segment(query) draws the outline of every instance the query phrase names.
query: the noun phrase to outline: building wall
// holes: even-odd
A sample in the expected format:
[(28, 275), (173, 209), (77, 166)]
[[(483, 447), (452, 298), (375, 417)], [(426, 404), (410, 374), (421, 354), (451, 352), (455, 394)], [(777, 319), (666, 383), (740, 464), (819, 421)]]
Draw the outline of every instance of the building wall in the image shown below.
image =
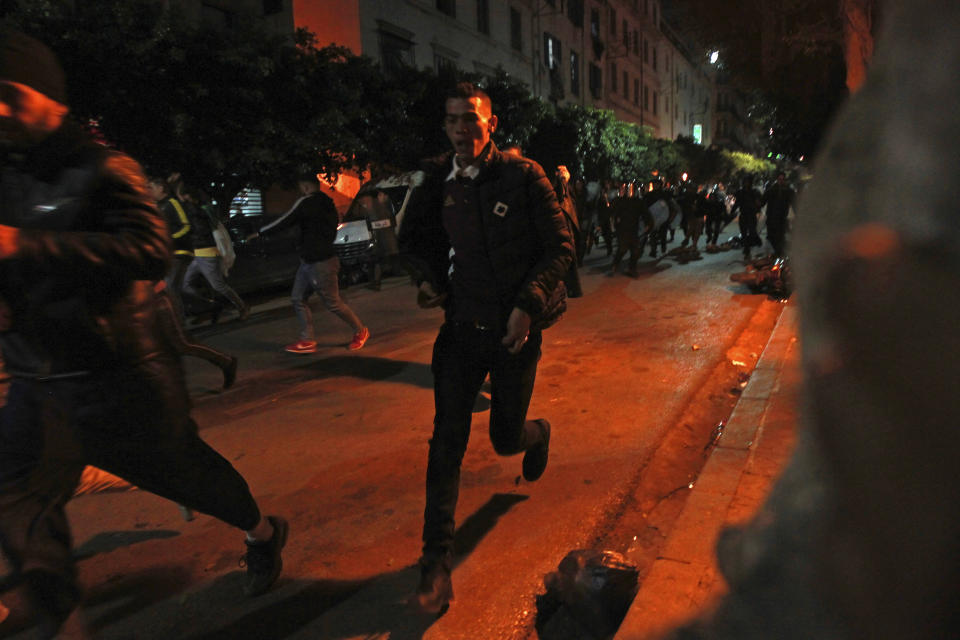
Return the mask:
[(695, 134), (699, 125), (700, 143), (705, 146), (712, 144), (714, 136), (714, 109), (715, 105), (713, 67), (706, 61), (691, 53), (692, 48), (685, 44), (681, 35), (664, 24), (667, 63), (661, 73), (664, 101), (664, 124), (661, 137), (675, 139), (680, 135), (696, 138)]

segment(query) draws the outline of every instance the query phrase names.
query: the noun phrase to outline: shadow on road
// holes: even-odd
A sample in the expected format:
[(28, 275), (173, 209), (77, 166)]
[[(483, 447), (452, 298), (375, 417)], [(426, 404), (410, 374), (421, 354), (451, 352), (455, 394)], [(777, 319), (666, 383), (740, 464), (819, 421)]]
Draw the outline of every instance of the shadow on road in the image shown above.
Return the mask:
[(155, 539), (171, 538), (180, 535), (180, 531), (170, 530), (138, 530), (134, 531), (109, 531), (99, 533), (74, 549), (73, 553), (74, 559), (79, 560), (86, 559), (102, 553), (106, 553), (142, 542)]

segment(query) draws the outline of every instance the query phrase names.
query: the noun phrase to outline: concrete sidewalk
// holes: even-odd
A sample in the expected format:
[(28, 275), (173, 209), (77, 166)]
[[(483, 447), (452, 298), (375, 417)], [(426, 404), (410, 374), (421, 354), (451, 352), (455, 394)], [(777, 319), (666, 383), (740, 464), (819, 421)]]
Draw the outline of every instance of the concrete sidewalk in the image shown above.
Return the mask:
[(794, 444), (800, 381), (796, 305), (787, 304), (717, 444), (691, 490), (686, 503), (658, 558), (641, 582), (638, 592), (614, 640), (638, 640), (657, 637), (709, 608), (726, 591), (726, 585), (716, 566), (715, 547), (718, 534), (724, 527), (748, 520), (762, 503), (789, 457)]

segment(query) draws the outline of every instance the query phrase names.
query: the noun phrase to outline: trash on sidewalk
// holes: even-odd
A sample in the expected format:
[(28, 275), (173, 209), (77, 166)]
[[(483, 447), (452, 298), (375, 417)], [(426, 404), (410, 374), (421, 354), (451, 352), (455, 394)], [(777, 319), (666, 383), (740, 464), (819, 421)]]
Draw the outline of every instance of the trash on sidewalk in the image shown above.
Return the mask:
[[(559, 564), (558, 571), (549, 574), (543, 579), (548, 593), (537, 598), (538, 608), (538, 620), (549, 619), (540, 633), (540, 638), (582, 637), (605, 638), (617, 630), (636, 593), (638, 580), (638, 569), (620, 554), (609, 550), (581, 549), (569, 552)], [(580, 635), (568, 635), (571, 631), (570, 626), (578, 627)], [(565, 633), (560, 626), (567, 626)]]

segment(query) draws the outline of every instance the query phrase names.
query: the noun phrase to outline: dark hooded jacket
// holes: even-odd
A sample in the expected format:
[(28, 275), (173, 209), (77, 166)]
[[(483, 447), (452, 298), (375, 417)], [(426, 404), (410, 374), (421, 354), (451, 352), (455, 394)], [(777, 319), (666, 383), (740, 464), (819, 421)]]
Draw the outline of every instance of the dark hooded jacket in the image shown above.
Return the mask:
[(139, 166), (131, 158), (92, 143), (77, 125), (69, 121), (37, 146), (22, 154), (10, 151), (0, 154), (0, 224), (20, 229), (15, 254), (0, 261), (0, 345), (7, 370), (13, 375), (35, 378), (72, 374), (134, 364), (151, 358), (160, 346), (153, 315), (154, 303), (152, 282), (164, 278), (172, 252), (165, 224), (145, 189), (145, 181)]
[[(573, 239), (553, 188), (539, 164), (529, 159), (501, 153), (491, 141), (474, 184), (476, 194), (475, 203), (484, 233), (484, 242), (493, 272), (501, 311), (508, 316), (514, 306), (528, 312), (535, 325), (546, 309), (549, 298), (568, 270), (574, 255)], [(412, 193), (399, 236), (401, 256), (408, 269), (418, 282), (429, 281), (440, 294), (449, 292), (450, 242), (442, 222), (444, 182), (452, 167), (452, 152), (424, 162), (425, 182)]]

